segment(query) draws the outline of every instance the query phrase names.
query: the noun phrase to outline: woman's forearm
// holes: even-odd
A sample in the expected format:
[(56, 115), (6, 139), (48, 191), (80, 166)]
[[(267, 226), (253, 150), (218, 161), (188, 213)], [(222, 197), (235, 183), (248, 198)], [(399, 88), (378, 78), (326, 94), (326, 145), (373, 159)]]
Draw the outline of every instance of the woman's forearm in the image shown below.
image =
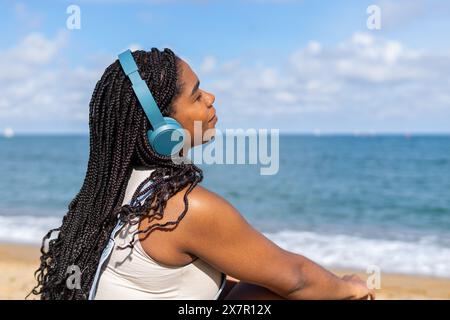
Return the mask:
[(296, 259), (299, 261), (300, 273), (301, 278), (298, 287), (285, 298), (295, 300), (308, 299), (348, 299), (353, 297), (353, 293), (351, 287), (348, 283), (311, 260), (301, 255), (296, 255)]

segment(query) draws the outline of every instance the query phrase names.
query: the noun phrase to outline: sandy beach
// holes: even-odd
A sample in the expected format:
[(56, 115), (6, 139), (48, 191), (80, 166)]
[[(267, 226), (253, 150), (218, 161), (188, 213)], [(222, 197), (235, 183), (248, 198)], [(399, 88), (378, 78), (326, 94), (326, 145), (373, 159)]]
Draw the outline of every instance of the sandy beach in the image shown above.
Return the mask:
[[(38, 265), (39, 257), (39, 248), (35, 246), (12, 244), (0, 244), (0, 299), (24, 299), (35, 283), (33, 274)], [(450, 279), (431, 277), (382, 273), (381, 276), (381, 289), (376, 290), (377, 294), (377, 299), (450, 299)], [(351, 273), (358, 273), (363, 279), (367, 279), (367, 274), (363, 272), (355, 270), (333, 270), (336, 274), (341, 275)]]

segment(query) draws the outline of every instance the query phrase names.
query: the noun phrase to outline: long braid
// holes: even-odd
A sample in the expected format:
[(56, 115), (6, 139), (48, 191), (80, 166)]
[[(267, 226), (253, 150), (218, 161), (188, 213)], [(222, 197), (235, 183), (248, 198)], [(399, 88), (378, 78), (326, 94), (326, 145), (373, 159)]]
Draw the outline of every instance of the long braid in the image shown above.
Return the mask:
[[(188, 185), (184, 198), (185, 208), (176, 221), (159, 224), (135, 234), (152, 232), (156, 228), (175, 227), (184, 216), (188, 209), (187, 195), (203, 178), (202, 170), (190, 163), (175, 164), (170, 158), (156, 154), (147, 141), (147, 132), (151, 127), (132, 89), (130, 80), (126, 76), (117, 60), (107, 68), (95, 87), (89, 106), (90, 150), (86, 174), (83, 184), (79, 192), (71, 202), (59, 228), (51, 230), (44, 236), (41, 249), (40, 267), (35, 272), (37, 284), (29, 294), (40, 295), (40, 299), (87, 299), (99, 261), (101, 254), (118, 219), (131, 222), (135, 217), (154, 216), (162, 217), (168, 199)], [(141, 77), (145, 80), (164, 116), (170, 116), (173, 111), (173, 102), (182, 90), (180, 80), (179, 58), (168, 48), (161, 51), (153, 47), (150, 52), (136, 51), (132, 53), (139, 68)], [(139, 166), (154, 170), (139, 186), (134, 193), (130, 204), (122, 205), (127, 184), (134, 166)], [(69, 276), (68, 269), (72, 266), (77, 266), (81, 272), (81, 289), (71, 289), (65, 284)], [(142, 205), (137, 198), (149, 194)], [(52, 237), (53, 232), (58, 232), (57, 237)], [(150, 179), (154, 183), (146, 186)]]

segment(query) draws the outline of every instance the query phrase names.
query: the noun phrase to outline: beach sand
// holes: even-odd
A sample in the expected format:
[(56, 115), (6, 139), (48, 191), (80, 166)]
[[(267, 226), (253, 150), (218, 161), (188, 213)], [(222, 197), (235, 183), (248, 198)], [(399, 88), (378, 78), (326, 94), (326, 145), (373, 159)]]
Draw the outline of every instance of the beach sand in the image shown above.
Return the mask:
[[(39, 263), (39, 248), (35, 246), (12, 244), (0, 244), (0, 299), (24, 299), (35, 284), (33, 272), (36, 270)], [(377, 299), (450, 299), (450, 279), (431, 277), (381, 273), (381, 288), (376, 290)], [(368, 275), (364, 271), (348, 270), (332, 270), (338, 275), (357, 273), (362, 279), (366, 279)]]

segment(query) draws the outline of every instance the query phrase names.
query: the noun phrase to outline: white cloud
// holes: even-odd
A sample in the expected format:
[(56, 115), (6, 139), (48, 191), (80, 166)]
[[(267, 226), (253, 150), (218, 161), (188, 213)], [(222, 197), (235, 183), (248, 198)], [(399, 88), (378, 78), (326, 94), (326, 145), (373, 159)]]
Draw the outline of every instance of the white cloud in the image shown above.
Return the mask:
[[(216, 105), (224, 126), (233, 126), (244, 117), (248, 126), (269, 125), (277, 127), (301, 130), (306, 127), (326, 127), (333, 132), (340, 125), (354, 126), (347, 130), (364, 130), (368, 126), (374, 126), (377, 131), (393, 131), (409, 126), (409, 130), (426, 128), (433, 132), (433, 121), (446, 117), (450, 119), (450, 101), (448, 92), (450, 67), (450, 52), (432, 52), (413, 50), (408, 48), (400, 42), (376, 37), (366, 33), (356, 33), (347, 40), (335, 45), (326, 45), (313, 41), (292, 53), (278, 65), (261, 67), (249, 66), (242, 62), (233, 69), (226, 72), (216, 72), (212, 75), (202, 74), (208, 81), (202, 81), (204, 88), (216, 94)], [(450, 131), (450, 120), (447, 125), (441, 125), (437, 130)], [(227, 63), (216, 62), (218, 70)], [(337, 122), (341, 120), (341, 124), (332, 124), (333, 120)]]
[(39, 126), (39, 131), (54, 131), (54, 127), (64, 130), (64, 125), (69, 129), (74, 123), (86, 128), (87, 121), (89, 99), (95, 84), (102, 72), (102, 68), (87, 69), (82, 67), (67, 67), (62, 61), (62, 51), (67, 44), (68, 36), (67, 31), (61, 31), (53, 38), (49, 38), (40, 33), (32, 33), (26, 36), (12, 48), (0, 52), (0, 85), (2, 92), (0, 99), (0, 128), (8, 126), (19, 127), (18, 131), (28, 131)]
[[(321, 132), (332, 131), (358, 131), (433, 130), (450, 131), (450, 77), (450, 52), (419, 51), (411, 49), (401, 42), (375, 37), (370, 34), (356, 33), (344, 41), (334, 45), (327, 45), (313, 41), (287, 55), (284, 59), (258, 63), (236, 59), (222, 61), (208, 54), (198, 67), (203, 89), (216, 94), (215, 106), (219, 115), (219, 127), (266, 127), (306, 131), (320, 128)], [(18, 131), (13, 124), (20, 124), (21, 128), (40, 125), (41, 131), (64, 130), (82, 127), (87, 129), (89, 101), (95, 85), (105, 68), (116, 57), (106, 52), (99, 52), (85, 58), (93, 67), (71, 67), (64, 63), (64, 49), (68, 41), (66, 32), (61, 32), (50, 38), (38, 33), (30, 33), (13, 47), (0, 52), (0, 84), (2, 91), (0, 98), (0, 129), (9, 126)]]
[(142, 46), (141, 45), (136, 43), (132, 43), (122, 50), (122, 51), (126, 51), (124, 50), (129, 49), (134, 52), (134, 51), (139, 50), (143, 50)]
[(316, 41), (310, 41), (307, 47), (308, 51), (312, 53), (313, 54), (317, 54), (321, 52), (322, 47), (320, 43)]
[(216, 61), (215, 57), (211, 56), (208, 56), (204, 57), (204, 58), (200, 68), (203, 73), (208, 73), (212, 72), (215, 69), (216, 65)]
[(43, 34), (33, 32), (28, 35), (15, 46), (3, 52), (0, 52), (0, 70), (3, 70), (0, 74), (0, 79), (7, 80), (22, 79), (33, 74), (36, 68), (50, 63), (53, 58), (55, 57), (58, 50), (65, 45), (67, 38), (67, 32), (62, 32), (58, 33), (55, 39), (51, 40), (42, 35)]

